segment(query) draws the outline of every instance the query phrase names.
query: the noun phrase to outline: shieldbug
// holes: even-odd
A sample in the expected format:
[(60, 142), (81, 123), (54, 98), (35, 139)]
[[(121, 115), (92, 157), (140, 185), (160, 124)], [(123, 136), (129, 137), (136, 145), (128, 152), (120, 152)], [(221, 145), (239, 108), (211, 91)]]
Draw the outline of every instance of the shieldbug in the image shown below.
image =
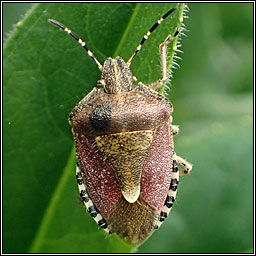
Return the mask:
[[(173, 105), (164, 96), (158, 93), (156, 89), (162, 87), (168, 78), (167, 69), (167, 47), (178, 35), (178, 29), (173, 35), (169, 35), (160, 46), (162, 69), (163, 77), (157, 81), (146, 85), (140, 82), (135, 84), (136, 79), (131, 72), (129, 67), (133, 59), (140, 50), (143, 44), (164, 19), (177, 9), (172, 8), (158, 20), (144, 36), (132, 56), (125, 62), (121, 57), (107, 58), (102, 66), (87, 46), (85, 42), (62, 24), (54, 20), (48, 21), (65, 31), (70, 35), (82, 46), (97, 65), (101, 73), (101, 79), (96, 83), (105, 90), (95, 88), (77, 104), (70, 114), (69, 119), (74, 137), (76, 147), (77, 163), (76, 175), (81, 199), (88, 211), (100, 227), (109, 233), (115, 233), (129, 243), (138, 246), (148, 238), (162, 223), (168, 215), (175, 200), (180, 175), (191, 172), (192, 165), (180, 157), (176, 155), (174, 150), (173, 135), (178, 134), (179, 127), (172, 124)], [(184, 169), (179, 173), (178, 166)]]

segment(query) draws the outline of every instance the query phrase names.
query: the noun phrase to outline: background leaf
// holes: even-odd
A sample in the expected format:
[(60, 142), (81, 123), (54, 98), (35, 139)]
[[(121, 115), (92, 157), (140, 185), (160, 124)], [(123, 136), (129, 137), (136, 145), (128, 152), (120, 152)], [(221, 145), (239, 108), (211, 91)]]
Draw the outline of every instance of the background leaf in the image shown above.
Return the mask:
[[(77, 202), (78, 192), (75, 177), (75, 156), (71, 131), (67, 121), (69, 113), (76, 104), (93, 88), (100, 77), (100, 73), (97, 67), (78, 44), (64, 33), (60, 31), (47, 22), (50, 17), (63, 23), (84, 39), (101, 63), (109, 56), (122, 56), (126, 61), (136, 48), (142, 37), (155, 22), (175, 4), (123, 4), (119, 3), (103, 4), (73, 4), (51, 4), (35, 4), (29, 15), (18, 23), (16, 28), (5, 45), (4, 52), (4, 136), (4, 197), (3, 203), (4, 215), (3, 219), (4, 227), (4, 253), (10, 253), (39, 252), (43, 253), (50, 252), (60, 253), (75, 252), (129, 252), (134, 250), (115, 236), (108, 237), (104, 231), (99, 229), (94, 221)], [(147, 82), (152, 82), (161, 76), (159, 52), (159, 45), (166, 37), (180, 26), (183, 4), (179, 4), (179, 9), (162, 24), (150, 38), (130, 67), (140, 81)]]

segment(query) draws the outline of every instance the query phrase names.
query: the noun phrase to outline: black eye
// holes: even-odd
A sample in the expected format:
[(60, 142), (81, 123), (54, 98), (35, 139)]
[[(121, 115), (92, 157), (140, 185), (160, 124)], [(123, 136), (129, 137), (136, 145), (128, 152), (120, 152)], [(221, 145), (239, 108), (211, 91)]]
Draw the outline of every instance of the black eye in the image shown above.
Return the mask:
[(97, 131), (103, 131), (107, 129), (109, 127), (111, 119), (111, 114), (112, 110), (111, 106), (107, 105), (99, 105), (93, 110), (89, 117), (90, 122), (93, 129)]

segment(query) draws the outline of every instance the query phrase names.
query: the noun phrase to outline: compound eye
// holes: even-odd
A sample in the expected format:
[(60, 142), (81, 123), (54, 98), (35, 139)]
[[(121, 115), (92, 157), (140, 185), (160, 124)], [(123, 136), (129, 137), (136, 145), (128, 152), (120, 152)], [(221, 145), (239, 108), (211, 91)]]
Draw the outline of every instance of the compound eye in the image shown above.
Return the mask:
[(105, 80), (102, 79), (97, 81), (97, 85), (103, 87), (105, 86)]
[(102, 131), (106, 130), (109, 126), (111, 121), (111, 114), (112, 110), (111, 106), (107, 105), (99, 105), (93, 110), (89, 117), (90, 123), (91, 123), (91, 127), (96, 131)]

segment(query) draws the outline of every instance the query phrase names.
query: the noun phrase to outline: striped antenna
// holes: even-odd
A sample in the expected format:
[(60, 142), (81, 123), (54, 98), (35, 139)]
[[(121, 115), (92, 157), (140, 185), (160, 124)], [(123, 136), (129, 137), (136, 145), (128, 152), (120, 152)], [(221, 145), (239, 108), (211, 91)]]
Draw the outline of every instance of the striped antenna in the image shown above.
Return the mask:
[(131, 62), (136, 55), (141, 49), (141, 48), (144, 43), (152, 33), (161, 23), (164, 19), (165, 19), (173, 12), (178, 8), (176, 7), (175, 7), (171, 9), (160, 18), (150, 29), (143, 37), (140, 43), (137, 47), (136, 50), (130, 58), (127, 63), (128, 66), (130, 66)]
[(95, 58), (93, 54), (88, 48), (85, 42), (80, 38), (76, 35), (69, 29), (60, 23), (54, 20), (50, 19), (48, 21), (54, 25), (60, 28), (66, 32), (74, 38), (87, 52), (89, 56), (93, 59), (96, 64), (97, 64), (100, 71), (102, 70), (102, 66), (99, 61)]

